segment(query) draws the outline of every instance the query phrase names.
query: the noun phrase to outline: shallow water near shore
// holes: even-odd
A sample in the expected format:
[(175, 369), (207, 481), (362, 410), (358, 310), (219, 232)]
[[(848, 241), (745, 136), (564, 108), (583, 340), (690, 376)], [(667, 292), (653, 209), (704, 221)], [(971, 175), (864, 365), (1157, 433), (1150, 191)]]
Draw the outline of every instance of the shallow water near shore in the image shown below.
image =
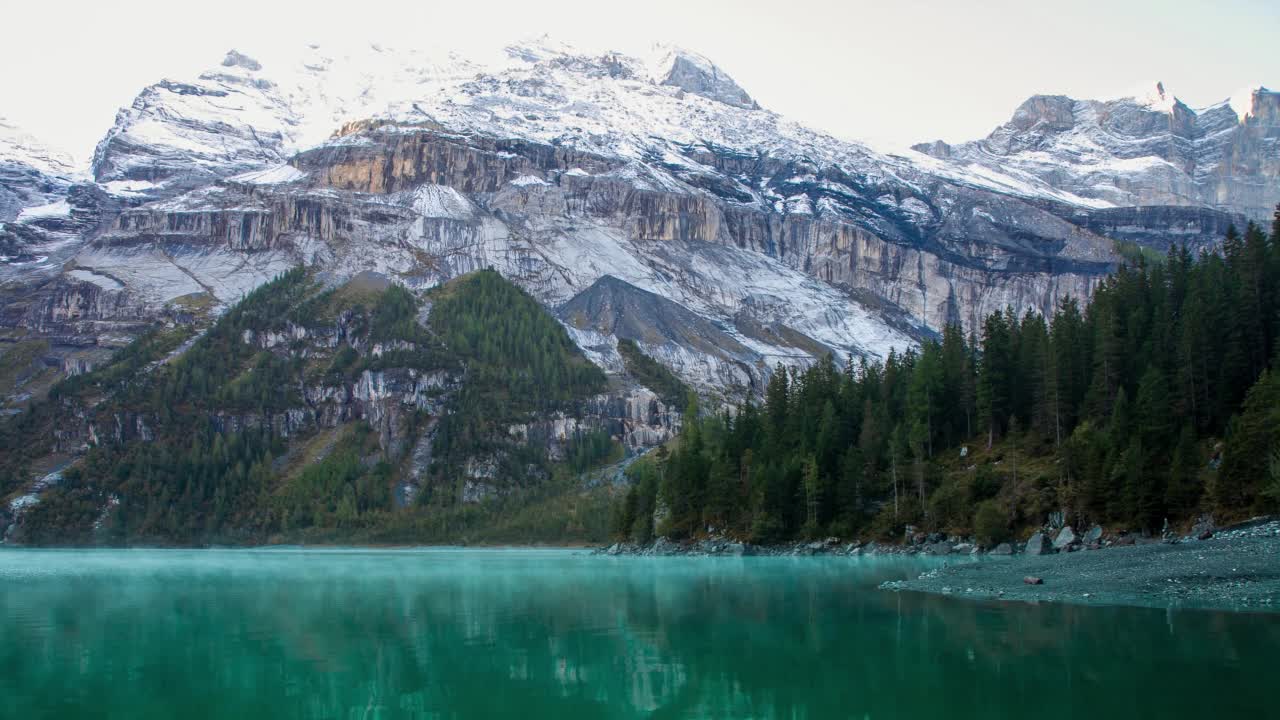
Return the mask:
[(880, 582), (917, 576), (935, 561), (918, 558), (656, 558), (591, 556), (580, 550), (0, 550), (0, 718), (593, 718), (597, 717), (1000, 718), (1268, 717), (1275, 711), (1274, 663), (1280, 643), (1280, 615), (968, 601), (930, 595), (878, 591)]

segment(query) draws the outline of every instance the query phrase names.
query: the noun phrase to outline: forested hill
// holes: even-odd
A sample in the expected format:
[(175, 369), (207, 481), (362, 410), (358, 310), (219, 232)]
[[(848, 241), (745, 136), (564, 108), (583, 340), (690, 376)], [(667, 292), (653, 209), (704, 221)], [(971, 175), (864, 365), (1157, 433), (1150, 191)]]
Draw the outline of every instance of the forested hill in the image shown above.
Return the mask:
[(470, 274), (417, 297), (380, 276), (362, 275), (339, 287), (325, 288), (309, 272), (297, 268), (258, 289), (202, 332), (190, 326), (159, 327), (119, 353), (110, 365), (54, 385), (46, 400), (0, 425), (0, 534), (10, 541), (38, 544), (179, 544), (293, 541), (395, 542), (601, 539), (607, 531), (607, 494), (575, 483), (579, 472), (621, 458), (624, 444), (659, 443), (669, 437), (669, 420), (658, 397), (626, 376), (610, 378), (582, 355), (562, 326), (528, 295), (491, 270)]
[(1067, 521), (1151, 532), (1209, 511), (1222, 521), (1280, 508), (1280, 209), (1270, 235), (1256, 225), (1227, 233), (1220, 250), (1194, 257), (1183, 247), (1156, 261), (1138, 257), (1102, 283), (1086, 309), (1074, 299), (1062, 300), (1051, 317), (1000, 311), (987, 317), (980, 334), (966, 338), (955, 326), (916, 351), (891, 355), (884, 363), (837, 366), (829, 359), (800, 372), (775, 372), (760, 405), (749, 403), (730, 413), (698, 416), (691, 408), (677, 442), (629, 469), (635, 484), (615, 510), (615, 536), (643, 542), (657, 535), (676, 538), (716, 531), (763, 543), (803, 537), (899, 538), (905, 526), (968, 535), (990, 545), (1042, 524), (1050, 512), (1065, 511)]
[[(899, 538), (905, 526), (975, 535), (988, 544), (1020, 533), (1060, 510), (1072, 521), (1151, 532), (1210, 511), (1222, 521), (1276, 509), (1280, 496), (1280, 215), (1270, 235), (1254, 225), (1228, 233), (1219, 251), (1195, 257), (1179, 248), (1158, 259), (1139, 256), (1101, 284), (1088, 306), (1065, 299), (1050, 317), (995, 312), (970, 338), (949, 326), (938, 340), (880, 362), (838, 366), (829, 358), (801, 371), (776, 370), (761, 400), (727, 413), (700, 412), (691, 395), (681, 423), (673, 407), (684, 404), (685, 386), (637, 345), (620, 344), (621, 366), (606, 376), (538, 302), (494, 271), (473, 273), (418, 295), (371, 273), (332, 288), (303, 268), (281, 275), (217, 318), (157, 326), (100, 368), (62, 381), (18, 416), (0, 419), (0, 532), (7, 541), (37, 544), (170, 544), (294, 542), (596, 541), (612, 532), (635, 539), (722, 532), (762, 542), (821, 536)], [(630, 489), (614, 492), (617, 468), (598, 470), (653, 449), (626, 469)]]

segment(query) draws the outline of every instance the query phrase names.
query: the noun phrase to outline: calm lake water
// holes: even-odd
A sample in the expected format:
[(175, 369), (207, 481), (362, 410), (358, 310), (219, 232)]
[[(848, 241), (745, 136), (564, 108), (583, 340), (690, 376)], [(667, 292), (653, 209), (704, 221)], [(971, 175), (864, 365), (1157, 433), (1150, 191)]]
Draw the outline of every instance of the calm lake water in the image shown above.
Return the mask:
[(882, 580), (919, 574), (925, 561), (887, 558), (604, 558), (571, 551), (485, 550), (54, 551), (0, 550), (0, 718), (492, 718), (771, 717), (794, 718), (1265, 718), (1277, 712), (1276, 663), (1280, 658), (1280, 616), (1119, 608), (983, 603), (874, 590)]

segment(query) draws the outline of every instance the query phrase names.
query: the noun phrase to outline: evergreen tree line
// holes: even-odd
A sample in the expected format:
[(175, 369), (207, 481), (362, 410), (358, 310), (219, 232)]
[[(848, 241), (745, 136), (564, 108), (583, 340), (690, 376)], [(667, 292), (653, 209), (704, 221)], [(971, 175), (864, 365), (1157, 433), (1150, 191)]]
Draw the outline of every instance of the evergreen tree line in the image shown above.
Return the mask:
[(497, 463), (492, 475), (513, 487), (527, 486), (546, 476), (549, 460), (543, 451), (511, 442), (508, 426), (529, 421), (535, 414), (567, 409), (573, 402), (606, 390), (605, 373), (585, 358), (558, 322), (536, 300), (493, 270), (482, 270), (450, 283), (436, 293), (430, 316), (431, 329), (451, 354), (462, 360), (465, 382), (449, 403), (449, 412), (443, 417), (432, 449), (435, 456), (432, 486), (418, 498), (424, 503), (454, 505), (461, 501), (468, 460), (491, 458)]
[(1254, 224), (1228, 231), (1220, 249), (1194, 256), (1184, 247), (1173, 248), (1157, 263), (1139, 254), (1100, 283), (1086, 309), (1074, 297), (1060, 300), (1051, 317), (1009, 310), (993, 313), (968, 338), (957, 325), (944, 328), (939, 338), (880, 362), (837, 365), (829, 357), (802, 371), (778, 367), (768, 383), (762, 403), (747, 402), (731, 412), (702, 417), (691, 403), (680, 437), (671, 449), (632, 465), (633, 485), (615, 511), (615, 534), (643, 542), (655, 534), (677, 537), (715, 530), (762, 542), (820, 535), (897, 537), (905, 526), (977, 535), (993, 543), (1043, 522), (1047, 513), (1063, 509), (1070, 520), (1150, 532), (1207, 511), (1227, 520), (1274, 508), (1280, 500), (1280, 320), (1280, 209), (1270, 235)]

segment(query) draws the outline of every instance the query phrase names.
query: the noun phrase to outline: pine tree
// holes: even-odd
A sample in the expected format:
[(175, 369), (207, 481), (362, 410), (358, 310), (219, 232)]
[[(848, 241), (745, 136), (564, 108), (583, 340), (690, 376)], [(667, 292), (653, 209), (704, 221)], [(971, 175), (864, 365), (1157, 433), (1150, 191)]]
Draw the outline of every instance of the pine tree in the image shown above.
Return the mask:
[(1135, 405), (1137, 425), (1136, 439), (1141, 449), (1139, 456), (1142, 467), (1139, 473), (1131, 478), (1135, 518), (1140, 525), (1149, 529), (1155, 527), (1163, 518), (1167, 481), (1166, 470), (1171, 442), (1172, 429), (1167, 384), (1163, 373), (1153, 366), (1148, 368), (1140, 383)]
[(806, 519), (803, 533), (806, 537), (813, 538), (818, 536), (820, 532), (820, 513), (824, 488), (816, 459), (812, 455), (803, 462), (803, 483), (805, 496), (806, 514)]
[(1019, 334), (1019, 344), (1018, 367), (1023, 378), (1023, 397), (1019, 399), (1020, 415), (1025, 425), (1041, 438), (1055, 435), (1055, 404), (1054, 399), (1056, 385), (1051, 372), (1051, 356), (1048, 329), (1042, 316), (1030, 311), (1023, 318)]
[(1172, 515), (1185, 517), (1191, 515), (1198, 506), (1202, 491), (1199, 475), (1201, 464), (1192, 426), (1188, 424), (1183, 427), (1171, 459), (1168, 485), (1166, 492), (1166, 504)]
[(1051, 329), (1051, 343), (1053, 388), (1052, 396), (1055, 440), (1058, 445), (1073, 431), (1079, 419), (1088, 388), (1090, 344), (1084, 319), (1074, 298), (1064, 297), (1057, 306)]
[(1009, 398), (1012, 381), (1012, 340), (1007, 320), (1002, 313), (994, 313), (987, 320), (984, 326), (982, 353), (979, 364), (977, 402), (980, 423), (988, 435), (988, 448), (1002, 435), (1007, 424), (1009, 415)]
[(1214, 502), (1221, 515), (1230, 517), (1246, 512), (1255, 506), (1263, 479), (1269, 475), (1269, 460), (1273, 452), (1280, 447), (1280, 373), (1266, 371), (1249, 391), (1239, 415), (1232, 419), (1228, 431), (1222, 466), (1214, 487)]

